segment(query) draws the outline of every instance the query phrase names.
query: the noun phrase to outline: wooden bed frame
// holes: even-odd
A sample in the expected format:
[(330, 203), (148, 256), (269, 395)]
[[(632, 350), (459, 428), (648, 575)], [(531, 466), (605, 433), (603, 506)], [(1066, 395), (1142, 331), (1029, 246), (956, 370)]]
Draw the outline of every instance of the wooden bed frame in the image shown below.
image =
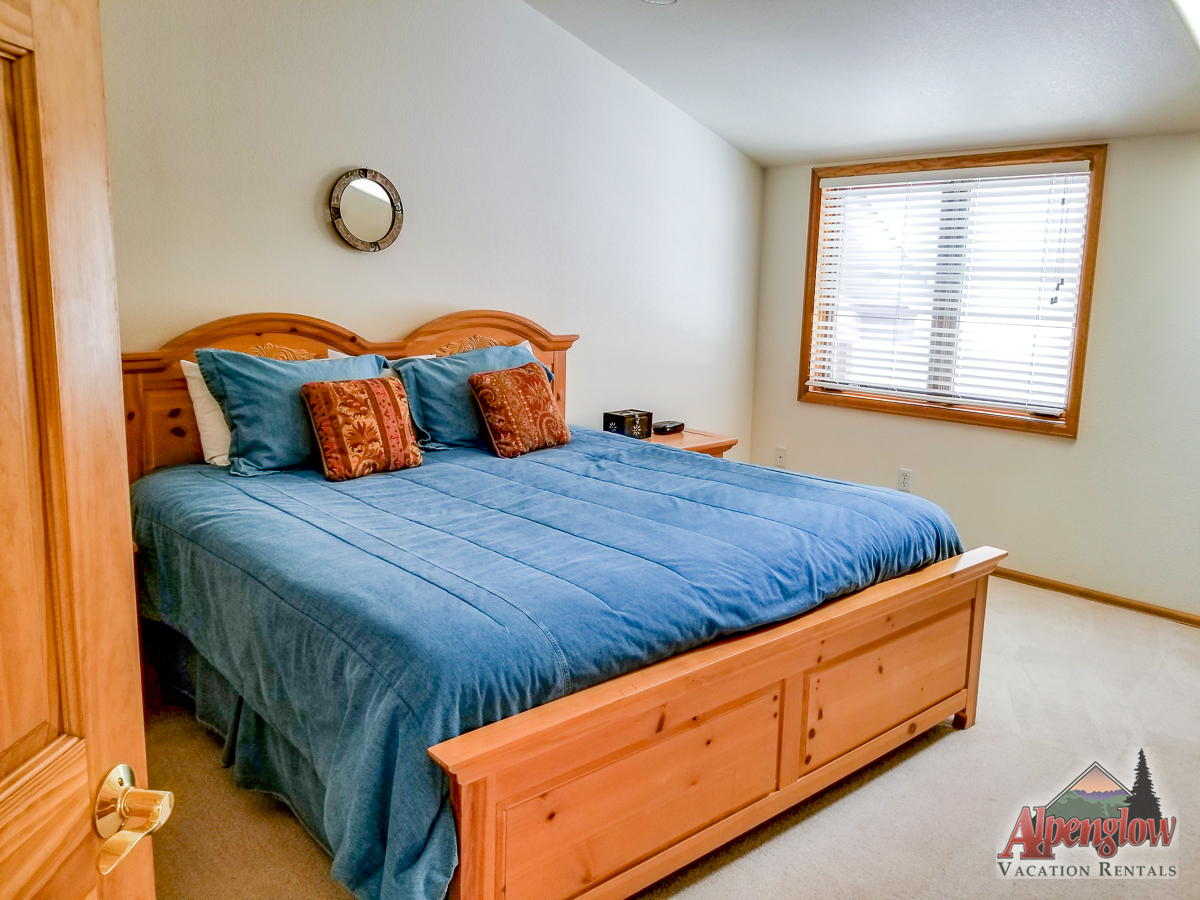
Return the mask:
[[(956, 728), (970, 727), (974, 722), (988, 576), (1007, 553), (986, 546), (841, 598), (787, 622), (699, 648), (436, 745), (429, 752), (448, 774), (459, 828), (460, 862), (450, 894), (461, 900), (596, 900), (627, 897), (819, 791), (952, 716)], [(322, 320), (284, 314), (236, 316), (193, 329), (156, 351), (123, 356), (130, 480), (165, 465), (202, 461), (192, 408), (179, 363), (198, 347), (218, 346), (286, 359), (321, 357), (327, 349), (392, 357), (425, 353), (445, 355), (486, 345), (530, 341), (538, 357), (553, 369), (556, 398), (565, 411), (566, 353), (577, 336), (553, 335), (527, 319), (497, 311), (470, 311), (437, 318), (396, 343), (373, 343)]]
[(131, 482), (162, 466), (204, 461), (194, 413), (179, 360), (194, 360), (194, 350), (203, 347), (225, 348), (273, 358), (293, 360), (323, 358), (330, 349), (356, 355), (374, 353), (390, 358), (427, 354), (446, 355), (499, 344), (516, 344), (528, 339), (536, 356), (554, 372), (553, 389), (556, 401), (565, 414), (566, 354), (579, 335), (554, 335), (528, 319), (509, 313), (489, 310), (474, 310), (446, 315), (421, 326), (397, 342), (371, 342), (346, 329), (320, 319), (292, 314), (250, 314), (219, 319), (180, 335), (155, 351), (122, 354), (129, 474)]

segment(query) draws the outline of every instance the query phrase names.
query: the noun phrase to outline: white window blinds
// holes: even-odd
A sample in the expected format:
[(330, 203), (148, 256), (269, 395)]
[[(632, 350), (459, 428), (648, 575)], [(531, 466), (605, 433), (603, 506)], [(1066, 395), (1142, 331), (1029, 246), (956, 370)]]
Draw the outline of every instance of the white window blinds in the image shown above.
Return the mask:
[(1067, 402), (1086, 229), (1090, 176), (1088, 172), (1004, 167), (981, 170), (830, 179), (822, 182), (808, 386), (1044, 415), (1061, 415)]

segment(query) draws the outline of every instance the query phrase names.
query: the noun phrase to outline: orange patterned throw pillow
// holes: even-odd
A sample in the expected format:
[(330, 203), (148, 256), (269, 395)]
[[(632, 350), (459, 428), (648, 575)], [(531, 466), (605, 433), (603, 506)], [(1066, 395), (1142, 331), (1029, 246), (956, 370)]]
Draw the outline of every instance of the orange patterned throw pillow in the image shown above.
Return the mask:
[(325, 477), (332, 481), (342, 481), (380, 472), (392, 471), (421, 465), (422, 457), (413, 428), (407, 397), (401, 380), (394, 378), (375, 378), (363, 380), (307, 383), (301, 389), (311, 420), (322, 459)]
[(570, 443), (570, 435), (561, 411), (555, 402), (545, 370), (540, 363), (534, 362), (516, 368), (473, 374), (468, 380), (480, 409), (493, 450), (498, 457), (513, 458), (531, 451)]

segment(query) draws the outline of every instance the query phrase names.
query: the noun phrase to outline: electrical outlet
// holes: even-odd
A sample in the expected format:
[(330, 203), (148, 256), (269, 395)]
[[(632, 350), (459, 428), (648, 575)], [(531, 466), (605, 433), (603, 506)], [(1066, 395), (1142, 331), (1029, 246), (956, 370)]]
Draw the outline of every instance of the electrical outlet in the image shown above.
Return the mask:
[(774, 467), (785, 468), (786, 466), (786, 461), (787, 449), (783, 447), (776, 447), (774, 457)]
[(912, 469), (899, 468), (898, 471), (898, 490), (905, 492), (911, 492), (912, 474)]

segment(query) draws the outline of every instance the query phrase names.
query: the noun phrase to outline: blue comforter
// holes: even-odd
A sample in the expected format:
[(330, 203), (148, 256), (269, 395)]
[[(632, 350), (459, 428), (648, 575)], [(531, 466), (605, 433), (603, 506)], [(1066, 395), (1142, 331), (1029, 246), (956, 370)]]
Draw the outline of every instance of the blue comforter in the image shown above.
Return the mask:
[(729, 634), (793, 617), (822, 602), (961, 552), (954, 526), (939, 507), (912, 495), (730, 462), (576, 427), (571, 444), (507, 461), (471, 448), (428, 453), (421, 468), (330, 484), (312, 470), (241, 479), (209, 465), (156, 471), (133, 486), (135, 536), (150, 567), (160, 618), (187, 636), (251, 707), (284, 736), (313, 767), (325, 788), (321, 827), (334, 856), (333, 875), (362, 898), (441, 900), (457, 861), (455, 828), (445, 778), (425, 751), (435, 743)]

